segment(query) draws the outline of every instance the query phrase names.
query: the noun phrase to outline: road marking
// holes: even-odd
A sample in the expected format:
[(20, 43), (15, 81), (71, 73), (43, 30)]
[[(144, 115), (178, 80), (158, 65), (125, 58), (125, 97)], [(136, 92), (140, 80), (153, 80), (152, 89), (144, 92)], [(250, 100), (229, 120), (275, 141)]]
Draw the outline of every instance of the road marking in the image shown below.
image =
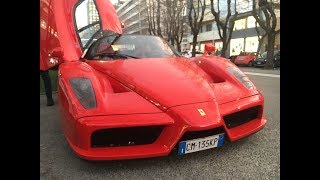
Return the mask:
[(280, 75), (271, 74), (259, 73), (248, 72), (244, 72), (245, 74), (252, 75), (262, 76), (271, 77), (275, 77), (280, 78)]

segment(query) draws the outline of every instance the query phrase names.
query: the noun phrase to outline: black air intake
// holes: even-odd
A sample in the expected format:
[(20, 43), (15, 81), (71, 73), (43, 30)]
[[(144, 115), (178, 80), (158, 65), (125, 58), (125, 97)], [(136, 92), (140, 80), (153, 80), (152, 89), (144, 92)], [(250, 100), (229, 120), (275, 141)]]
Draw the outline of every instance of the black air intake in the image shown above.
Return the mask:
[(225, 133), (224, 129), (221, 125), (221, 127), (219, 127), (212, 129), (200, 131), (191, 131), (185, 132), (185, 133), (180, 140), (181, 141), (189, 140), (193, 139), (202, 138), (215, 135), (223, 133)]
[(223, 117), (223, 118), (228, 129), (236, 127), (248, 122), (257, 118), (259, 114), (259, 112), (261, 108), (261, 106), (256, 106), (244, 110), (227, 115)]
[(144, 127), (134, 127), (120, 128), (104, 129), (98, 130), (92, 133), (91, 138), (91, 147), (95, 148), (98, 147), (110, 147), (129, 146), (140, 145), (151, 144), (156, 141), (156, 140), (162, 131), (164, 127), (165, 126), (146, 126)]

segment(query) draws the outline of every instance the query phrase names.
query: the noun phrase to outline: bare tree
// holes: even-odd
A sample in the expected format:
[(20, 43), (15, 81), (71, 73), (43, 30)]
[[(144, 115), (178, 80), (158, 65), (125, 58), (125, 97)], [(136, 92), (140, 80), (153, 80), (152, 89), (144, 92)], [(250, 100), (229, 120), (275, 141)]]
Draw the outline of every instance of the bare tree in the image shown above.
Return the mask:
[[(194, 57), (195, 56), (197, 40), (199, 31), (200, 31), (200, 27), (202, 26), (202, 22), (204, 17), (204, 13), (206, 8), (206, 0), (203, 0), (203, 2), (200, 0), (188, 0), (188, 6), (187, 4), (188, 10), (188, 15), (189, 25), (191, 29), (193, 36), (192, 47), (193, 45), (192, 52), (192, 57)], [(194, 2), (196, 2), (196, 6), (195, 7)]]
[(147, 15), (148, 27), (148, 31), (150, 35), (156, 35), (156, 30), (155, 32), (156, 27), (154, 26), (156, 26), (155, 21), (155, 8), (154, 3), (155, 5), (154, 1), (156, 0), (148, 0), (146, 1), (147, 5)]
[(259, 14), (256, 5), (257, 5), (256, 0), (253, 0), (253, 15), (261, 28), (266, 32), (267, 40), (267, 60), (266, 64), (264, 68), (267, 69), (272, 69), (273, 67), (274, 53), (274, 46), (275, 42), (276, 30), (277, 19), (274, 10), (273, 2), (269, 2), (266, 0), (258, 0), (259, 12)]
[(161, 11), (161, 7), (160, 0), (148, 0), (146, 1), (147, 7), (147, 14), (148, 26), (148, 30), (150, 35), (156, 35), (162, 37), (161, 24), (161, 17), (160, 19)]
[(171, 43), (171, 45), (174, 45), (174, 36), (173, 29), (175, 18), (174, 20), (176, 11), (175, 10), (177, 1), (168, 0), (164, 0), (164, 5), (166, 8), (164, 17), (165, 21), (166, 33), (167, 41)]
[(255, 23), (255, 29), (257, 33), (258, 40), (258, 44), (257, 53), (260, 54), (260, 50), (263, 43), (264, 39), (267, 35), (268, 34), (264, 33), (261, 38), (261, 33), (258, 27), (258, 25), (256, 21)]
[[(216, 24), (218, 31), (219, 36), (223, 44), (222, 47), (221, 51), (221, 55), (222, 57), (226, 57), (226, 51), (232, 37), (233, 30), (234, 26), (234, 21), (236, 18), (238, 14), (237, 10), (236, 9), (236, 0), (234, 0), (234, 13), (232, 16), (231, 9), (231, 0), (227, 0), (227, 13), (226, 17), (222, 17), (221, 15), (220, 2), (219, 0), (215, 1), (216, 0), (210, 0), (211, 4), (211, 13), (213, 14)], [(215, 9), (215, 3), (217, 3), (217, 9)]]
[(185, 15), (184, 17), (183, 11), (185, 7), (185, 5), (182, 0), (181, 3), (178, 7), (179, 7), (177, 15), (175, 19), (177, 20), (175, 21), (174, 22), (174, 26), (173, 30), (175, 43), (179, 52), (181, 52), (181, 44), (185, 29), (186, 23), (185, 25), (186, 20)]
[(160, 23), (161, 19), (160, 21), (161, 7), (160, 0), (156, 0), (157, 2), (157, 15), (156, 13), (157, 17), (156, 15), (157, 19), (156, 17), (157, 27), (157, 35), (161, 37), (164, 37), (162, 36), (161, 27), (161, 21)]
[(181, 45), (182, 39), (184, 32), (184, 28), (185, 20), (184, 16), (183, 11), (185, 7), (185, 1), (183, 0), (166, 0), (166, 2), (165, 6), (167, 10), (166, 16), (167, 22), (167, 34), (168, 40), (172, 45), (176, 45), (178, 51), (180, 52), (181, 50)]
[(148, 16), (149, 34), (156, 35), (165, 38), (172, 46), (176, 45), (179, 52), (181, 49), (182, 35), (183, 37), (184, 31), (185, 19), (183, 14), (183, 10), (185, 7), (185, 0), (147, 0), (148, 13), (147, 14)]
[[(260, 54), (261, 48), (264, 43), (264, 41), (267, 36), (268, 35), (264, 32), (262, 35), (257, 25), (259, 23), (255, 22), (255, 29), (257, 33), (258, 40), (258, 44), (257, 53)], [(275, 31), (275, 35), (278, 35), (276, 34), (280, 33), (280, 29), (279, 29)]]

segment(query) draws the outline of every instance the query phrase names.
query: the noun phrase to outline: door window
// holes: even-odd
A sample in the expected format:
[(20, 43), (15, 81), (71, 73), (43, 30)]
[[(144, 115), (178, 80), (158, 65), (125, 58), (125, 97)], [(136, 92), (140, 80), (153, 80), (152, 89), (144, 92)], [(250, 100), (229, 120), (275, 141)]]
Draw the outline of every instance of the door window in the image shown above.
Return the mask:
[(78, 37), (82, 48), (86, 48), (87, 47), (94, 36), (101, 28), (101, 24), (99, 14), (96, 7), (95, 2), (94, 0), (79, 0), (79, 2), (75, 10), (75, 23)]

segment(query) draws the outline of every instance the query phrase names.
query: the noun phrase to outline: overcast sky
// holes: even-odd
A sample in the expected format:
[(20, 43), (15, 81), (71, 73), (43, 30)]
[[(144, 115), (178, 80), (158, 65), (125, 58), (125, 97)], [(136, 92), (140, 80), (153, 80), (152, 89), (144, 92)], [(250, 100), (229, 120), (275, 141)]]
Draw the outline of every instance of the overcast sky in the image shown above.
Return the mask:
[[(87, 3), (82, 3), (82, 4), (78, 6), (76, 11), (77, 23), (78, 28), (84, 27), (88, 23), (87, 20), (88, 20), (87, 13)], [(114, 4), (119, 1), (117, 0), (109, 0)]]

